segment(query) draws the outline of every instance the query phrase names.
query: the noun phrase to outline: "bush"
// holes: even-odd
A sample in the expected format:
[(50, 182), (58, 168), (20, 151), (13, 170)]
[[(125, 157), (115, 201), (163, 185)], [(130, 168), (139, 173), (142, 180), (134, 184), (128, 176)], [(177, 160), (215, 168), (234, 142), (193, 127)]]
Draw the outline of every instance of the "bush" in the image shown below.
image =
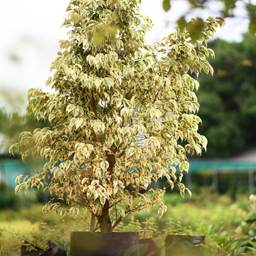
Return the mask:
[(18, 199), (15, 195), (15, 193), (11, 187), (6, 183), (2, 182), (0, 182), (0, 209), (7, 209), (5, 208), (17, 209), (17, 207), (19, 203)]

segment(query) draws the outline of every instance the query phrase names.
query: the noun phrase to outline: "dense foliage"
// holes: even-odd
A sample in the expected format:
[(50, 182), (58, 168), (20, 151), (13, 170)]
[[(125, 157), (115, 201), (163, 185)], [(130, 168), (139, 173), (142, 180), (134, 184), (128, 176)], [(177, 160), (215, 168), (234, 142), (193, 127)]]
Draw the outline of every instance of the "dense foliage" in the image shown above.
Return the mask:
[(208, 140), (208, 148), (207, 153), (203, 156), (210, 157), (227, 157), (256, 144), (256, 135), (254, 129), (256, 121), (256, 84), (255, 69), (256, 55), (255, 51), (256, 41), (255, 37), (245, 36), (243, 42), (228, 42), (218, 39), (209, 44), (216, 54), (216, 58), (208, 60), (215, 70), (214, 78), (204, 75), (200, 76), (200, 89), (198, 93), (198, 100), (200, 104), (200, 108), (199, 115), (203, 122), (202, 126), (200, 126), (200, 133), (204, 134)]
[[(187, 12), (182, 16), (178, 18), (177, 23), (181, 29), (187, 24), (186, 17), (187, 14), (191, 13), (191, 11), (206, 10), (211, 10), (213, 1), (218, 7), (213, 11), (217, 12), (220, 17), (227, 18), (225, 17), (232, 18), (236, 18), (236, 17), (240, 18), (249, 19), (248, 28), (250, 35), (255, 35), (256, 31), (256, 7), (255, 2), (251, 1), (241, 0), (219, 0), (215, 1), (209, 0), (184, 0), (189, 3), (190, 7)], [(196, 23), (189, 27), (189, 32), (191, 37), (195, 40), (199, 38), (202, 32), (202, 20), (198, 18)], [(169, 11), (171, 9), (171, 5), (174, 0), (162, 0), (163, 8), (165, 11)], [(241, 11), (241, 6), (243, 6), (244, 10), (247, 15), (242, 16), (238, 13), (242, 12), (235, 9), (239, 6)]]
[[(45, 93), (39, 89), (29, 89), (27, 110), (39, 119), (48, 119), (53, 128), (36, 129), (32, 132), (23, 132), (19, 143), (11, 146), (10, 153), (17, 149), (24, 159), (31, 155), (35, 157), (40, 156), (48, 160), (42, 169), (35, 176), (27, 177), (20, 176), (16, 179), (21, 184), (16, 187), (16, 191), (33, 187), (43, 187), (58, 196), (59, 200), (65, 199), (70, 208), (60, 208), (60, 201), (51, 201), (44, 206), (44, 212), (54, 210), (62, 216), (68, 213), (77, 215), (80, 207), (91, 212), (91, 233), (98, 229), (105, 233), (111, 232), (124, 218), (152, 205), (159, 205), (159, 217), (167, 210), (161, 199), (166, 190), (149, 188), (150, 184), (165, 176), (172, 188), (176, 182), (183, 196), (186, 188), (181, 182), (182, 174), (178, 181), (175, 174), (177, 166), (181, 171), (187, 171), (189, 167), (186, 154), (191, 153), (201, 154), (207, 143), (206, 138), (197, 132), (200, 119), (196, 114), (199, 108), (196, 95), (193, 90), (200, 85), (188, 73), (199, 75), (202, 69), (207, 73), (214, 72), (205, 57), (214, 54), (212, 50), (207, 48), (207, 40), (213, 36), (216, 28), (224, 23), (222, 19), (209, 18), (203, 24), (203, 35), (198, 42), (191, 39), (187, 29), (177, 30), (155, 45), (145, 45), (144, 35), (152, 26), (150, 18), (139, 15), (139, 0), (104, 1), (86, 0), (72, 0), (68, 6), (69, 18), (63, 25), (71, 28), (69, 32), (69, 40), (60, 41), (61, 50), (51, 67), (55, 74), (46, 81), (56, 93)], [(179, 139), (186, 142), (184, 146), (178, 144)], [(140, 192), (150, 190), (151, 195)], [(196, 51), (192, 43), (199, 47)], [(192, 20), (189, 24), (193, 24), (196, 20)], [(59, 160), (62, 163), (56, 166)]]

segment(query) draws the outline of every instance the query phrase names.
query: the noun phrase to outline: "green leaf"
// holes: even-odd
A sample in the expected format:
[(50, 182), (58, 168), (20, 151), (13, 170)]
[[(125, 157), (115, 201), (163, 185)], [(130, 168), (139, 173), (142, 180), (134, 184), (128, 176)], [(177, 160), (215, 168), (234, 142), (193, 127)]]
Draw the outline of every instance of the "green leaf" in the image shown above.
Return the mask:
[(201, 142), (204, 149), (206, 150), (208, 141), (206, 137), (205, 136), (201, 136), (202, 142)]
[(172, 191), (174, 187), (174, 182), (171, 180), (166, 181), (168, 182), (171, 188)]
[(90, 152), (92, 152), (94, 148), (95, 147), (91, 144), (86, 144), (87, 147)]
[(158, 213), (158, 217), (161, 218), (162, 217), (164, 212), (162, 208), (159, 208)]
[(188, 192), (191, 200), (192, 194), (192, 192), (187, 188), (186, 189)]
[(132, 156), (135, 152), (135, 149), (133, 148), (128, 148), (127, 150), (126, 148), (126, 152), (125, 150), (127, 157), (128, 157)]
[(95, 83), (96, 88), (99, 89), (101, 82), (101, 80), (100, 79), (96, 79), (94, 83)]
[(134, 245), (125, 251), (124, 255), (122, 256), (140, 256), (145, 254), (148, 248), (149, 244), (137, 244), (135, 245)]
[(122, 116), (126, 117), (127, 115), (127, 108), (123, 108), (120, 113), (121, 115)]
[(101, 122), (99, 122), (99, 127), (101, 130), (103, 134), (105, 130), (105, 124)]
[(215, 54), (213, 50), (211, 49), (207, 49), (209, 54), (214, 58), (215, 58)]
[(137, 141), (137, 137), (136, 136), (132, 136), (132, 142), (135, 144)]
[(110, 148), (111, 147), (113, 143), (113, 140), (110, 136), (107, 140), (107, 144)]
[(171, 6), (170, 4), (170, 0), (164, 0), (162, 6), (163, 4), (163, 8), (166, 12), (170, 10)]
[(102, 161), (100, 165), (102, 169), (108, 169), (109, 165), (108, 161)]
[(49, 77), (46, 82), (46, 86), (50, 85), (52, 82), (52, 77)]
[(182, 18), (181, 16), (177, 22), (178, 26), (181, 31), (183, 31), (187, 24), (187, 23), (184, 16), (182, 16)]
[(104, 206), (106, 201), (106, 199), (103, 195), (101, 198), (100, 196), (100, 201), (102, 206)]
[(13, 156), (14, 154), (14, 152), (18, 146), (18, 143), (14, 144), (9, 148), (9, 154), (10, 152)]
[(204, 36), (203, 31), (204, 27), (204, 23), (202, 19), (198, 18), (199, 19), (194, 19), (189, 22), (188, 25), (188, 31), (191, 38), (192, 43), (195, 44), (197, 40), (199, 40), (203, 38)]
[(255, 35), (256, 31), (256, 19), (254, 23), (253, 19), (249, 24), (249, 27), (248, 27), (250, 35), (253, 36)]
[(68, 113), (72, 111), (74, 111), (72, 110), (76, 107), (72, 104), (69, 104), (66, 109), (66, 110)]
[(99, 129), (99, 125), (96, 123), (94, 124), (93, 125), (93, 129), (96, 134), (97, 134)]
[(246, 8), (249, 13), (249, 14), (251, 18), (255, 17), (256, 13), (256, 6), (252, 4), (246, 4)]
[(231, 9), (235, 8), (235, 2), (238, 0), (224, 0), (226, 12), (227, 11)]
[(74, 107), (73, 111), (73, 115), (76, 117), (79, 113), (79, 107)]
[(50, 114), (48, 120), (49, 118), (49, 122), (52, 122), (54, 118), (55, 120), (56, 117), (54, 113), (52, 113)]
[(72, 118), (70, 122), (69, 126), (71, 126), (71, 127), (75, 125), (76, 121), (76, 118)]
[(77, 119), (76, 118), (75, 124), (77, 130), (82, 124), (83, 122), (83, 119), (81, 118)]

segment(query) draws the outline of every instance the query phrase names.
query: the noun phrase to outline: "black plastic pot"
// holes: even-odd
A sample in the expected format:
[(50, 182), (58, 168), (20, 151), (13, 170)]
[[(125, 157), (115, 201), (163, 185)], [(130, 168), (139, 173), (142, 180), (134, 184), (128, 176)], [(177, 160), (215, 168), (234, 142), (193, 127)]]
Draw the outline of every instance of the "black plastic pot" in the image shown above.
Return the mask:
[(191, 236), (173, 235), (169, 235), (166, 237), (165, 244), (165, 256), (204, 256), (204, 249), (203, 245), (205, 242), (205, 236)]
[(146, 248), (147, 248), (146, 252), (143, 254), (142, 252), (141, 256), (160, 256), (161, 251), (157, 244), (155, 243), (153, 239), (149, 238), (145, 238), (143, 239), (139, 239), (139, 244), (143, 244), (147, 246)]
[(139, 244), (139, 232), (128, 232), (100, 233), (78, 232), (71, 232), (70, 247), (70, 256), (123, 256), (128, 249), (134, 246)]

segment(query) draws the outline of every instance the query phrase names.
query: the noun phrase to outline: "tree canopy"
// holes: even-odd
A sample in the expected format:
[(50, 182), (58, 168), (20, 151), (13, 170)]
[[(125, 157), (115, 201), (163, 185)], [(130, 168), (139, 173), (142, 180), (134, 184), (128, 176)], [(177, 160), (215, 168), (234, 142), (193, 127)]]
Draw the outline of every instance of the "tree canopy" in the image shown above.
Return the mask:
[[(19, 142), (10, 148), (10, 153), (17, 149), (24, 160), (31, 155), (35, 157), (41, 156), (47, 160), (42, 170), (37, 170), (36, 176), (28, 177), (19, 176), (17, 180), (20, 184), (16, 187), (16, 191), (33, 187), (48, 189), (69, 204), (69, 208), (60, 208), (61, 202), (50, 201), (43, 208), (44, 212), (54, 210), (63, 217), (67, 213), (77, 215), (80, 207), (91, 212), (91, 233), (98, 229), (102, 232), (110, 232), (126, 217), (151, 205), (158, 205), (160, 218), (166, 210), (161, 198), (165, 192), (165, 188), (161, 189), (148, 188), (161, 177), (166, 177), (171, 188), (175, 182), (184, 196), (186, 187), (181, 183), (182, 175), (177, 179), (175, 174), (177, 166), (181, 171), (188, 171), (189, 166), (186, 154), (191, 153), (201, 154), (207, 143), (206, 138), (198, 133), (198, 126), (201, 121), (196, 114), (199, 108), (196, 95), (193, 90), (198, 88), (199, 84), (189, 73), (199, 74), (202, 69), (207, 73), (212, 73), (213, 71), (206, 58), (214, 54), (212, 50), (207, 48), (207, 40), (213, 36), (216, 29), (224, 23), (222, 19), (209, 18), (204, 23), (202, 35), (198, 41), (191, 38), (186, 27), (181, 30), (178, 28), (156, 45), (146, 45), (144, 38), (146, 31), (150, 29), (152, 24), (150, 19), (139, 14), (139, 0), (97, 0), (72, 0), (68, 6), (69, 18), (64, 24), (69, 29), (69, 40), (61, 40), (58, 56), (51, 66), (55, 73), (46, 81), (56, 93), (46, 93), (39, 89), (29, 89), (27, 111), (40, 119), (50, 120), (51, 127), (21, 133)], [(180, 139), (186, 142), (184, 146), (179, 143)], [(188, 26), (192, 25), (196, 20), (192, 19)], [(151, 193), (141, 193), (142, 189)], [(197, 51), (193, 45), (198, 45)], [(61, 164), (55, 166), (60, 160)]]

